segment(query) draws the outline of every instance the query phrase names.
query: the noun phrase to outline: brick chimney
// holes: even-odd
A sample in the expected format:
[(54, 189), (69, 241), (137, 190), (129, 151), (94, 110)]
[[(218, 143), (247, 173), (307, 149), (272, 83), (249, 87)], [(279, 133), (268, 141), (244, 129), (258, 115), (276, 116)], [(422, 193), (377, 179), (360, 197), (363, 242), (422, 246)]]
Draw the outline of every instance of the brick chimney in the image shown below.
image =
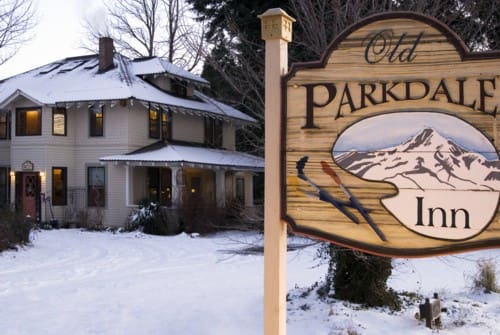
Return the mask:
[(113, 39), (109, 37), (99, 37), (99, 72), (104, 72), (114, 67), (113, 60), (114, 48), (113, 43)]

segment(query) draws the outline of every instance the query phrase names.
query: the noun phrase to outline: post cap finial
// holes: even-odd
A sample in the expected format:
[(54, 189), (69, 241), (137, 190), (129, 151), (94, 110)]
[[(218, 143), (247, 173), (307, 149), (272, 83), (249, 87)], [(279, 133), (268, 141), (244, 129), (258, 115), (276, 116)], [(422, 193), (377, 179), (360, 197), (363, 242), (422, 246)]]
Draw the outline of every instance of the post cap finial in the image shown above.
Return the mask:
[(295, 19), (288, 15), (285, 11), (280, 8), (271, 8), (262, 14), (258, 16), (261, 20), (261, 27), (262, 39), (266, 40), (275, 39), (282, 39), (290, 43), (292, 39), (292, 23), (296, 21)]

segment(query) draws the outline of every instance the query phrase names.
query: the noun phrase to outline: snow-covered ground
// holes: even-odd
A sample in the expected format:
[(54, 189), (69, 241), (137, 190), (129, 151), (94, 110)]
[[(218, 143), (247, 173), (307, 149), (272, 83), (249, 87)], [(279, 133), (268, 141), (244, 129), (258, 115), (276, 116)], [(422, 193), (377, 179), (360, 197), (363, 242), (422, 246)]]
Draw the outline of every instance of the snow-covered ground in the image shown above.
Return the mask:
[[(36, 231), (31, 246), (0, 254), (0, 333), (4, 335), (81, 334), (126, 335), (148, 334), (225, 335), (263, 334), (263, 255), (256, 253), (245, 254), (232, 252), (262, 241), (262, 237), (253, 233), (227, 232), (205, 237), (192, 237), (186, 234), (170, 237), (159, 237), (135, 233), (87, 232), (75, 230)], [(500, 295), (471, 291), (471, 276), (476, 272), (478, 259), (492, 259), (500, 269), (500, 249), (444, 257), (408, 260), (395, 260), (390, 286), (399, 291), (410, 291), (428, 298), (437, 291), (447, 312), (443, 313), (441, 334), (500, 334)], [(424, 334), (433, 333), (414, 317), (421, 299), (412, 302), (402, 312), (393, 312), (383, 309), (364, 309), (359, 306), (342, 302), (327, 304), (319, 300), (313, 291), (308, 295), (306, 288), (321, 280), (326, 272), (326, 265), (316, 258), (317, 245), (289, 252), (287, 275), (289, 294), (287, 335), (378, 334)], [(293, 239), (292, 243), (309, 243), (309, 241)]]

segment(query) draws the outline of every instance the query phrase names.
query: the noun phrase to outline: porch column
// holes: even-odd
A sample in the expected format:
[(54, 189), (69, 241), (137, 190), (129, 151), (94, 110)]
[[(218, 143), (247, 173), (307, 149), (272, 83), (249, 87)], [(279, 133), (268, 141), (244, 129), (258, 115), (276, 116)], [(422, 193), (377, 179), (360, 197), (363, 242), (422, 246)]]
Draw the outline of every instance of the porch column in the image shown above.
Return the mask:
[[(11, 208), (15, 208), (16, 201), (15, 200), (16, 182), (16, 172), (13, 170), (11, 170), (9, 174), (10, 186), (10, 204)], [(19, 174), (17, 174), (18, 179), (19, 178)]]
[(226, 205), (225, 183), (225, 173), (226, 171), (222, 169), (219, 169), (215, 171), (215, 185), (216, 200), (216, 204), (218, 208), (224, 208)]
[(252, 207), (254, 206), (253, 191), (253, 173), (251, 172), (247, 172), (244, 179), (245, 181), (245, 188), (244, 186), (245, 193), (245, 197), (244, 195), (245, 201), (245, 207), (247, 208)]
[(131, 169), (130, 165), (126, 165), (125, 168), (125, 198), (126, 206), (131, 206), (130, 196), (132, 192), (131, 185), (132, 185), (130, 175), (131, 177), (131, 172), (130, 174)]
[(175, 208), (181, 208), (182, 206), (182, 202), (183, 180), (183, 172), (182, 167), (178, 166), (176, 167), (171, 167), (171, 176), (172, 198), (172, 207)]

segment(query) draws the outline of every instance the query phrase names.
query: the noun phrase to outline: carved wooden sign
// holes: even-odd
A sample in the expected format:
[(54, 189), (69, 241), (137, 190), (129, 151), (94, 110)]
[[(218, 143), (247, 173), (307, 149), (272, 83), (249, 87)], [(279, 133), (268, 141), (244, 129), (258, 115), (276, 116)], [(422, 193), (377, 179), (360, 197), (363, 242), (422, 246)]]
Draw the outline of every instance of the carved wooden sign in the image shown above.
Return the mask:
[(499, 138), (496, 114), (500, 105), (500, 52), (471, 53), (448, 27), (432, 18), (411, 13), (386, 13), (365, 19), (342, 33), (329, 47), (319, 62), (295, 64), (282, 81), (283, 102), (282, 216), (296, 232), (321, 238), (337, 244), (376, 254), (394, 257), (426, 256), (500, 246), (500, 222), (498, 211), (500, 192), (500, 163), (497, 146)]

